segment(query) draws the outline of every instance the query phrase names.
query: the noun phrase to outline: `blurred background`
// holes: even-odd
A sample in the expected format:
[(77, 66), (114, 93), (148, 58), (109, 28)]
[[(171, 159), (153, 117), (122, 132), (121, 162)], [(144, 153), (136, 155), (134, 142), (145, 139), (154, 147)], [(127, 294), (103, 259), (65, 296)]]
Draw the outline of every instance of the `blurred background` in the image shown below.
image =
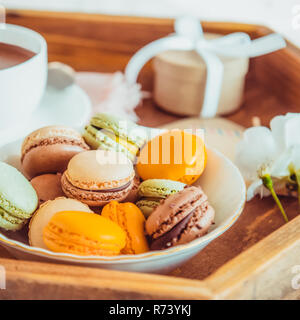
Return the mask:
[(7, 8), (34, 9), (39, 10), (68, 11), (87, 12), (120, 15), (150, 16), (157, 17), (175, 17), (184, 14), (193, 14), (203, 20), (230, 21), (260, 24), (265, 25), (282, 34), (288, 39), (300, 47), (300, 0), (211, 0), (207, 1), (195, 0), (0, 0), (0, 4), (3, 4)]

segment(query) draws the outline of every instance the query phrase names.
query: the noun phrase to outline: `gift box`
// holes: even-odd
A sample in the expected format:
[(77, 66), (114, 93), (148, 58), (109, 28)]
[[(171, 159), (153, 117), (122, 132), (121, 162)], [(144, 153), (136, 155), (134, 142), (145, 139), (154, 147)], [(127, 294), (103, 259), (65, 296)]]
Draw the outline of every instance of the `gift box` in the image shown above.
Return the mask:
[[(154, 74), (154, 89), (153, 96), (155, 101), (158, 106), (167, 111), (175, 114), (187, 116), (198, 116), (201, 112), (204, 99), (207, 73), (207, 69), (206, 64), (202, 57), (195, 51), (185, 51), (174, 50), (162, 52), (155, 57), (153, 62)], [(224, 115), (232, 112), (238, 109), (242, 105), (245, 80), (249, 65), (249, 58), (241, 57), (231, 57), (219, 56), (224, 68), (222, 86), (217, 111), (217, 115)], [(205, 37), (209, 39), (218, 37), (218, 35), (212, 34), (206, 34)]]
[(285, 47), (286, 43), (281, 35), (275, 33), (253, 40), (245, 32), (236, 32), (223, 36), (215, 34), (204, 34), (200, 23), (196, 18), (187, 16), (175, 19), (174, 28), (175, 32), (166, 37), (153, 41), (138, 51), (130, 60), (125, 70), (125, 77), (129, 83), (135, 83), (140, 71), (147, 61), (154, 58), (155, 81), (154, 86), (154, 101), (162, 108), (172, 113), (183, 115), (197, 115), (203, 118), (211, 118), (218, 115), (231, 113), (241, 105), (246, 74), (249, 66), (249, 58), (255, 57), (270, 53)]

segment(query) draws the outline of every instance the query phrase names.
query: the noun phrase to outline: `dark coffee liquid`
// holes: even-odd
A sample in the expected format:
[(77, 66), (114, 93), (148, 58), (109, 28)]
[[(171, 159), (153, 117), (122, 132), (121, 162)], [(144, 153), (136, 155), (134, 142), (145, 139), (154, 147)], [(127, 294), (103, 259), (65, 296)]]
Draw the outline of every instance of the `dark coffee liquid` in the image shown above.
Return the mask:
[(28, 60), (35, 55), (35, 53), (31, 51), (18, 46), (16, 46), (0, 42), (0, 70), (12, 67)]

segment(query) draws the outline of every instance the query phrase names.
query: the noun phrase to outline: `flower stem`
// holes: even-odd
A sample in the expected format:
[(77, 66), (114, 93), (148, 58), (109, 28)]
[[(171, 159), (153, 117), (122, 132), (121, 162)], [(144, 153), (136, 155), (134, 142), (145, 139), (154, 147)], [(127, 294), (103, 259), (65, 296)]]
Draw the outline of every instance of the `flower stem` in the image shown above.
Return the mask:
[(263, 183), (266, 188), (270, 191), (273, 198), (278, 207), (282, 214), (285, 221), (286, 222), (288, 222), (288, 218), (282, 205), (274, 189), (272, 179), (270, 175), (269, 174), (265, 174), (262, 178)]
[(300, 171), (298, 170), (294, 172), (296, 173), (295, 174), (298, 188), (297, 187), (298, 193), (298, 197), (299, 209), (300, 207)]

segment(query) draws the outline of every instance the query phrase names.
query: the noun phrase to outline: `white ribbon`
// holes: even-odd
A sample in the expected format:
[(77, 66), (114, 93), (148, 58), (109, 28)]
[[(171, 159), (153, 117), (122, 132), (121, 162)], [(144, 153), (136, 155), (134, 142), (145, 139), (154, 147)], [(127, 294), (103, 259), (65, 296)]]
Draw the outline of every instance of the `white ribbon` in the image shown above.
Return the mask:
[(216, 116), (222, 86), (223, 72), (223, 64), (218, 56), (239, 57), (254, 57), (276, 51), (286, 46), (285, 41), (281, 35), (275, 33), (259, 38), (255, 40), (251, 40), (248, 34), (240, 32), (233, 33), (225, 36), (209, 40), (205, 39), (201, 25), (197, 19), (192, 17), (183, 17), (175, 20), (175, 33), (150, 43), (138, 51), (130, 60), (125, 70), (125, 77), (129, 83), (135, 83), (139, 73), (143, 66), (152, 58), (163, 51), (170, 50), (180, 50), (187, 51), (194, 50), (201, 56), (205, 63), (207, 68), (207, 77), (203, 104), (200, 117), (208, 118)]

